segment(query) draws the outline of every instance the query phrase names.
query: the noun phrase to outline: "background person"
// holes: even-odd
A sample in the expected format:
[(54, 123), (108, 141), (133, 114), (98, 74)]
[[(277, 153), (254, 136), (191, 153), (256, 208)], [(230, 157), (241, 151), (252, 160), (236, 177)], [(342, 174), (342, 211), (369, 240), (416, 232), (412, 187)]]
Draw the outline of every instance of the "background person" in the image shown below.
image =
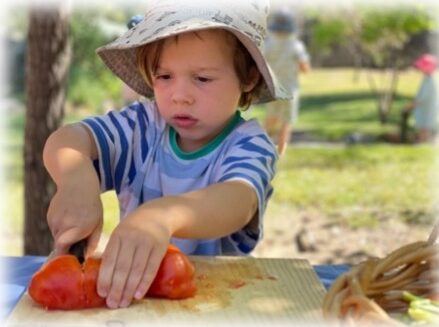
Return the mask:
[(265, 45), (265, 55), (271, 67), (274, 71), (280, 82), (293, 96), (291, 100), (281, 100), (272, 102), (266, 105), (266, 111), (265, 127), (268, 133), (277, 145), (279, 154), (283, 155), (291, 138), (292, 129), (298, 118), (300, 101), (299, 96), (299, 72), (305, 73), (310, 70), (310, 58), (304, 43), (298, 38), (297, 27), (292, 13), (286, 9), (282, 9), (273, 12), (268, 21), (268, 35)]
[(437, 131), (438, 121), (439, 102), (438, 101), (438, 92), (434, 78), (434, 72), (437, 65), (437, 61), (435, 57), (429, 54), (422, 55), (414, 62), (413, 67), (422, 72), (424, 76), (421, 82), (414, 100), (407, 105), (403, 112), (408, 113), (413, 113), (414, 121), (414, 127), (416, 131), (416, 142), (424, 142), (431, 141)]

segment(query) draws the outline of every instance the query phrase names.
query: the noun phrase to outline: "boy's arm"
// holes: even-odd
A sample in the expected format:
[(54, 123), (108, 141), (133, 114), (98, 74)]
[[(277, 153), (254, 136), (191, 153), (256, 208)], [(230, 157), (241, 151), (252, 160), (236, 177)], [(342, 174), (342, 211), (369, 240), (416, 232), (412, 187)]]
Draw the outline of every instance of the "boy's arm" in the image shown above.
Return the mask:
[(73, 243), (83, 238), (88, 238), (88, 252), (93, 251), (98, 242), (102, 223), (102, 205), (100, 199), (100, 187), (98, 177), (95, 171), (92, 160), (97, 157), (97, 150), (94, 141), (86, 128), (79, 124), (65, 126), (54, 132), (47, 140), (43, 153), (43, 158), (45, 166), (57, 186), (57, 190), (50, 204), (47, 215), (48, 223), (55, 241), (55, 250), (59, 253), (65, 253)]
[(250, 185), (241, 181), (225, 181), (199, 190), (186, 193), (176, 196), (168, 196), (149, 202), (138, 209), (142, 210), (145, 209), (147, 214), (149, 210), (161, 210), (165, 216), (169, 217), (168, 221), (169, 227), (172, 235), (181, 238), (196, 238), (200, 239), (217, 238), (228, 235), (240, 229), (250, 222), (257, 212), (258, 204), (256, 193)]
[(195, 191), (175, 196), (169, 196), (149, 201), (138, 208), (126, 217), (116, 228), (112, 234), (103, 255), (98, 281), (98, 294), (106, 299), (107, 304), (110, 308), (127, 307), (134, 297), (141, 300), (150, 286), (157, 271), (170, 239), (173, 236), (184, 238), (197, 238), (204, 239), (221, 237), (232, 233), (240, 229), (250, 222), (257, 212), (258, 204), (256, 193), (247, 183), (239, 181), (226, 181)]
[(74, 174), (81, 169), (93, 168), (92, 160), (97, 158), (97, 148), (88, 130), (80, 124), (65, 125), (50, 135), (44, 147), (43, 158), (46, 168), (57, 185), (72, 174)]

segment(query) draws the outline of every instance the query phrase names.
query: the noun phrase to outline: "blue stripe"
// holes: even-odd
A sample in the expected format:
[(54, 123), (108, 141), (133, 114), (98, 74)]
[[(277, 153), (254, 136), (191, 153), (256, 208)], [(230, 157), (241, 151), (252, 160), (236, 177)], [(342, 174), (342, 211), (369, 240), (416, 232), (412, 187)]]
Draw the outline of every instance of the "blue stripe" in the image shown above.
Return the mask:
[(262, 165), (268, 169), (270, 169), (269, 173), (272, 174), (274, 174), (274, 163), (271, 161), (270, 160), (271, 163), (269, 167), (267, 167), (268, 165), (268, 161), (266, 157), (259, 156), (257, 157), (244, 156), (240, 157), (236, 156), (232, 156), (228, 157), (224, 160), (223, 165), (224, 166), (230, 163), (233, 163), (237, 161), (245, 161), (258, 160)]
[(98, 143), (97, 146), (99, 146), (101, 154), (101, 160), (105, 176), (104, 184), (107, 191), (113, 188), (113, 181), (110, 161), (111, 163), (109, 147), (104, 133), (101, 128), (94, 120), (90, 119), (85, 119), (84, 122), (89, 125), (92, 129), (96, 137)]
[(246, 244), (244, 243), (239, 243), (238, 246), (239, 250), (244, 253), (247, 254), (251, 252), (251, 250), (255, 247), (250, 247)]
[[(267, 136), (266, 134), (258, 134), (260, 135), (246, 137), (237, 142), (237, 145), (240, 145), (240, 148), (250, 151), (255, 151), (271, 158), (271, 164), (270, 168), (274, 171), (275, 170), (276, 156), (273, 146), (270, 140)], [(264, 147), (258, 146), (253, 143), (253, 141), (257, 139), (263, 140), (266, 144), (263, 145), (268, 147)], [(263, 152), (262, 152), (258, 149), (262, 149), (265, 151)], [(273, 149), (271, 152), (266, 149)]]
[(105, 122), (99, 117), (95, 117), (94, 120), (99, 123), (109, 137), (112, 142), (113, 144), (114, 142), (114, 136), (112, 132), (110, 130)]
[(137, 114), (139, 129), (141, 145), (141, 155), (142, 161), (145, 161), (145, 159), (148, 153), (149, 149), (148, 144), (146, 140), (146, 122), (148, 122), (148, 118), (145, 112), (145, 110), (138, 110), (142, 108), (140, 108), (136, 110)]
[(253, 241), (257, 241), (259, 238), (259, 233), (256, 233), (251, 230), (248, 229), (244, 230), (244, 231), (247, 237), (253, 240)]
[(271, 197), (274, 191), (274, 189), (272, 188), (270, 188), (267, 193), (267, 199)]
[(237, 233), (234, 233), (230, 236), (231, 240), (238, 244), (237, 245), (237, 246), (240, 251), (247, 254), (254, 248), (254, 246), (252, 247), (245, 243), (245, 241), (243, 235), (242, 236), (240, 232), (235, 232)]
[(268, 177), (266, 173), (266, 171), (262, 170), (255, 166), (249, 163), (241, 162), (237, 162), (228, 167), (227, 166), (226, 173), (229, 172), (235, 168), (242, 168), (257, 172), (261, 177), (264, 189), (265, 188), (268, 183)]
[(141, 113), (144, 116), (145, 122), (149, 124), (150, 123), (148, 115), (146, 114), (146, 110), (144, 106), (142, 105), (144, 104), (138, 103), (138, 106), (136, 107), (136, 111)]
[(129, 184), (131, 184), (136, 176), (137, 172), (135, 165), (135, 161), (134, 158), (132, 158), (129, 170), (128, 175)]
[(257, 138), (259, 138), (265, 141), (265, 143), (269, 144), (273, 144), (272, 143), (270, 139), (267, 134), (259, 134), (258, 136), (257, 134)]
[(239, 230), (238, 232), (232, 233), (230, 236), (231, 239), (236, 243), (240, 243), (244, 241), (244, 237), (241, 234)]
[(119, 135), (121, 153), (118, 160), (115, 171), (115, 184), (116, 192), (119, 194), (123, 176), (125, 170), (127, 158), (128, 142), (125, 135), (124, 131), (122, 127), (112, 112), (111, 111), (108, 115), (116, 128)]
[(135, 130), (134, 129), (136, 125), (135, 121), (130, 117), (127, 111), (124, 111), (120, 112), (121, 115), (122, 116), (127, 120), (128, 124), (131, 129), (131, 130)]
[(142, 186), (141, 191), (139, 197), (139, 198), (138, 201), (139, 199), (138, 206), (139, 206), (144, 203), (144, 191)]
[[(138, 110), (144, 110), (144, 106), (137, 102), (134, 103), (128, 106), (127, 110), (125, 110), (121, 111), (121, 115), (127, 120), (128, 124), (132, 131), (134, 131), (136, 126), (136, 121), (131, 118), (130, 113), (134, 111), (137, 115)], [(134, 157), (133, 155), (128, 173), (128, 183), (131, 184), (136, 176), (137, 172)]]
[(248, 141), (253, 139), (253, 136), (249, 136), (244, 138), (243, 138), (238, 142), (236, 143), (239, 145), (241, 145), (250, 142)]
[[(259, 136), (258, 134), (258, 138), (263, 140), (269, 148), (273, 149), (273, 144), (269, 138), (268, 135), (264, 134), (260, 134)], [(277, 161), (277, 155), (275, 151), (273, 151), (274, 158), (274, 160), (272, 156), (271, 164), (270, 169), (271, 167), (272, 171), (275, 171), (275, 165)]]
[(266, 156), (270, 157), (272, 161), (276, 161), (276, 157), (275, 153), (272, 152), (267, 150), (267, 149), (255, 144), (247, 142), (241, 146), (242, 149), (253, 152), (256, 152), (262, 155), (262, 156)]
[(99, 161), (100, 160), (97, 159), (93, 160), (93, 165), (98, 177), (98, 178), (101, 183), (101, 179), (99, 165)]

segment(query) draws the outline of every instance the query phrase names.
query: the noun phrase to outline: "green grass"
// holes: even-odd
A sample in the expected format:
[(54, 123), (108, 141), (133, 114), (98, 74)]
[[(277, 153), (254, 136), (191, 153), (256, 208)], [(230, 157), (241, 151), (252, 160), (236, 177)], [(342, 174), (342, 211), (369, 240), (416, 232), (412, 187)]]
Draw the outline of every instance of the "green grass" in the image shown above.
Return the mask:
[[(315, 148), (290, 147), (278, 165), (278, 172), (274, 182), (275, 191), (270, 204), (271, 208), (282, 208), (289, 207), (293, 210), (318, 210), (333, 219), (344, 221), (354, 227), (377, 227), (384, 217), (396, 217), (411, 223), (422, 224), (430, 223), (435, 218), (438, 205), (436, 162), (438, 149), (430, 145), (395, 145), (383, 143), (372, 143), (367, 145)], [(341, 140), (350, 133), (359, 132), (375, 135), (397, 130), (397, 110), (387, 126), (378, 124), (374, 103), (363, 75), (354, 83), (352, 70), (339, 69), (334, 70), (316, 70), (302, 78), (302, 106), (297, 129), (311, 131), (324, 139)], [(4, 154), (0, 166), (5, 174), (5, 217), (3, 230), (6, 235), (21, 235), (23, 228), (23, 167), (22, 152), (24, 129), (24, 112), (9, 113), (2, 143)], [(117, 223), (119, 214), (114, 192), (108, 192), (102, 196), (105, 209), (104, 235), (108, 235)], [(398, 108), (415, 93), (420, 77), (410, 71), (402, 75), (398, 93)], [(12, 237), (12, 242), (8, 240), (2, 250), (4, 254), (21, 255), (21, 243)], [(259, 105), (249, 110), (244, 116), (264, 119), (264, 105)], [(76, 121), (87, 115), (87, 111), (69, 111), (66, 122)]]
[[(310, 133), (316, 138), (327, 141), (339, 141), (354, 133), (366, 135), (373, 139), (380, 139), (384, 134), (399, 133), (400, 114), (402, 109), (414, 95), (420, 82), (421, 76), (412, 70), (401, 73), (393, 104), (388, 121), (384, 126), (379, 122), (376, 97), (371, 93), (367, 74), (371, 74), (381, 89), (386, 80), (384, 75), (364, 70), (357, 72), (351, 69), (327, 69), (325, 70), (315, 70), (301, 77), (301, 102), (299, 119), (294, 130)], [(264, 105), (259, 105), (250, 109), (244, 116), (263, 120), (265, 116)]]
[(378, 219), (382, 216), (396, 216), (410, 222), (428, 223), (432, 221), (438, 197), (436, 186), (438, 180), (435, 165), (435, 161), (439, 151), (432, 146), (398, 146), (381, 144), (336, 148), (304, 148), (290, 147), (286, 155), (280, 162), (274, 184), (276, 190), (273, 196), (273, 202), (287, 204), (299, 209), (316, 208), (334, 217), (349, 217), (354, 212), (363, 219), (368, 215), (373, 219)]

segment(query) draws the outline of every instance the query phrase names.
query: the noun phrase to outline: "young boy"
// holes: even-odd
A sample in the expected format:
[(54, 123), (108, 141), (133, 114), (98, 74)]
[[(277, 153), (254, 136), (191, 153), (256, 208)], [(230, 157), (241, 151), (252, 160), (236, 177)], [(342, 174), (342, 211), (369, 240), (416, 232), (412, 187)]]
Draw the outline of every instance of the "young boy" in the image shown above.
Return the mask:
[(261, 52), (268, 6), (264, 0), (239, 2), (230, 0), (194, 1), (161, 0), (149, 1), (144, 20), (112, 43), (99, 49), (98, 53), (109, 68), (136, 92), (154, 99), (134, 103), (118, 112), (113, 112), (61, 128), (49, 137), (44, 152), (45, 165), (58, 187), (48, 211), (48, 222), (54, 238), (56, 253), (64, 253), (77, 241), (87, 238), (89, 255), (96, 248), (102, 228), (103, 213), (100, 192), (116, 189), (121, 211), (121, 222), (112, 233), (104, 251), (98, 281), (98, 291), (110, 308), (127, 307), (133, 300), (142, 298), (150, 286), (170, 240), (188, 254), (229, 255), (246, 255), (253, 249), (262, 235), (263, 212), (272, 193), (272, 183), (277, 155), (274, 146), (256, 121), (243, 121), (237, 107), (247, 108), (251, 103), (289, 97), (272, 76)]

